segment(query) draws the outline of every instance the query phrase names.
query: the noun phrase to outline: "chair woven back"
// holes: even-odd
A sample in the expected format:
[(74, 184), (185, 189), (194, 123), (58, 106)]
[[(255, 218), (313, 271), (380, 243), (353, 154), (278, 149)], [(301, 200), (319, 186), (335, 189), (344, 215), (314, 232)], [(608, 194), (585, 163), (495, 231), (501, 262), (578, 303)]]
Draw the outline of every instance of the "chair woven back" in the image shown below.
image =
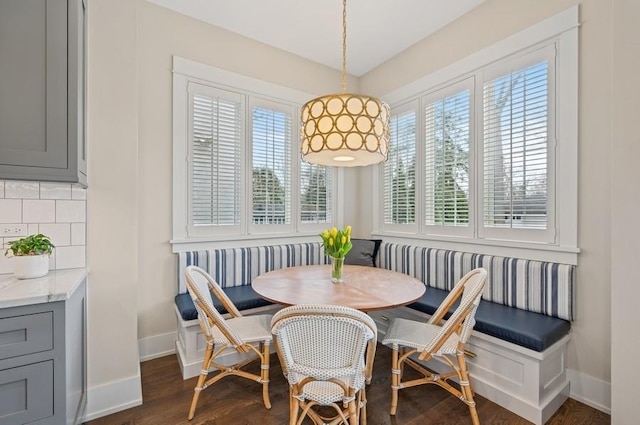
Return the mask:
[[(362, 387), (364, 379), (369, 380), (372, 372), (364, 368), (371, 369), (377, 339), (375, 322), (366, 314), (348, 307), (328, 305), (295, 305), (284, 309), (275, 314), (272, 320), (272, 333), (274, 334), (283, 371), (292, 385), (304, 377), (312, 377), (318, 380), (328, 380), (332, 378), (344, 378), (350, 387), (357, 388)], [(365, 361), (365, 351), (367, 351), (367, 361)]]
[(459, 281), (451, 292), (441, 304), (434, 314), (429, 322), (437, 324), (455, 302), (457, 298), (460, 298), (460, 304), (446, 321), (437, 336), (430, 341), (426, 346), (425, 351), (430, 352), (437, 351), (446, 341), (452, 333), (457, 332), (460, 343), (466, 343), (475, 324), (475, 314), (481, 298), (483, 289), (487, 279), (487, 270), (480, 268), (472, 270), (468, 273)]
[(210, 293), (213, 292), (219, 300), (233, 317), (240, 317), (241, 314), (219, 285), (213, 279), (206, 271), (196, 266), (188, 266), (185, 270), (185, 274), (187, 289), (195, 305), (203, 332), (208, 339), (212, 337), (214, 325), (224, 335), (233, 346), (238, 347), (243, 345), (241, 338), (229, 327), (224, 318), (215, 307)]

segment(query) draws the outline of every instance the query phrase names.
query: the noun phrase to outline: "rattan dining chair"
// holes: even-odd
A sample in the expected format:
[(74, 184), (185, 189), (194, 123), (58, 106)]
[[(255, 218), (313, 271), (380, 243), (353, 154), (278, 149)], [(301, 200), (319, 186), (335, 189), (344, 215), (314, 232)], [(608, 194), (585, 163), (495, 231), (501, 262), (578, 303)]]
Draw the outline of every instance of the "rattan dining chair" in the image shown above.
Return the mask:
[[(272, 339), (270, 328), (271, 315), (261, 315), (243, 316), (217, 283), (206, 271), (196, 266), (190, 266), (185, 269), (187, 288), (197, 309), (199, 322), (203, 333), (206, 339), (206, 346), (200, 374), (195, 389), (189, 412), (188, 419), (191, 420), (194, 416), (199, 396), (203, 390), (226, 376), (233, 375), (256, 381), (262, 385), (263, 403), (268, 410), (272, 407), (269, 398), (269, 366), (270, 346)], [(217, 363), (216, 358), (230, 353), (237, 353), (241, 360), (231, 365), (225, 365)], [(211, 295), (211, 291), (218, 299), (232, 318), (226, 319), (215, 309)], [(257, 358), (261, 363), (260, 376), (241, 369)], [(207, 380), (211, 368), (217, 369), (212, 377)]]
[[(398, 318), (393, 319), (382, 343), (392, 348), (392, 396), (390, 414), (395, 415), (398, 402), (398, 390), (424, 384), (435, 384), (443, 388), (468, 405), (473, 425), (479, 425), (479, 419), (475, 405), (474, 395), (465, 359), (464, 347), (475, 324), (474, 316), (480, 301), (483, 289), (487, 279), (486, 269), (478, 268), (468, 273), (459, 281), (427, 322), (421, 322)], [(441, 360), (452, 369), (446, 373), (435, 373), (409, 357), (417, 353), (420, 361), (428, 361), (434, 358)], [(403, 381), (404, 365), (408, 365), (423, 375), (419, 378)], [(460, 303), (447, 320), (442, 323), (447, 314), (459, 299)], [(460, 389), (447, 382), (452, 378), (457, 378)]]
[(366, 384), (370, 383), (377, 340), (377, 329), (374, 321), (364, 313), (348, 307), (329, 305), (295, 305), (281, 310), (275, 314), (272, 320), (272, 331), (274, 335), (274, 341), (281, 365), (290, 387), (290, 425), (300, 425), (307, 416), (316, 424), (343, 424), (347, 425), (366, 424)]

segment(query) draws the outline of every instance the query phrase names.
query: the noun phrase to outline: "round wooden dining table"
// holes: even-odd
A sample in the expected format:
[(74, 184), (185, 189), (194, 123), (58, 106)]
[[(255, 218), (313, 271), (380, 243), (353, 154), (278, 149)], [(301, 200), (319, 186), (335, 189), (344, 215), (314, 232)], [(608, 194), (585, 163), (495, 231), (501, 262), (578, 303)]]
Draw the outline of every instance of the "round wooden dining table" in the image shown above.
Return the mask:
[(421, 281), (408, 275), (389, 270), (365, 266), (345, 265), (343, 271), (344, 283), (332, 283), (331, 278), (331, 265), (311, 265), (277, 269), (258, 276), (252, 280), (252, 287), (259, 296), (274, 303), (286, 305), (307, 304), (331, 304), (351, 307), (365, 312), (387, 309), (412, 303), (423, 295), (426, 287)]

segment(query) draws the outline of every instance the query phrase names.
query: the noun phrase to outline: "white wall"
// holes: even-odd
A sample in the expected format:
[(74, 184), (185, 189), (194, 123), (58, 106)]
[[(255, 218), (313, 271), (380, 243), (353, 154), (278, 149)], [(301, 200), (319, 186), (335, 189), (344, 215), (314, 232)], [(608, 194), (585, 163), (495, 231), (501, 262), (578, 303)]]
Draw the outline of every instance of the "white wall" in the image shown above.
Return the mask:
[(140, 201), (138, 155), (138, 111), (137, 32), (138, 2), (129, 0), (89, 0), (88, 5), (88, 63), (87, 110), (89, 195), (87, 200), (88, 304), (88, 393), (87, 420), (142, 403), (137, 341), (138, 304), (137, 293), (140, 286), (139, 258), (140, 218), (138, 205)]
[(612, 257), (611, 261), (612, 333), (612, 424), (617, 425), (638, 423), (637, 404), (637, 383), (640, 379), (640, 373), (636, 367), (640, 342), (638, 335), (640, 288), (640, 281), (637, 270), (639, 255), (640, 222), (636, 213), (640, 210), (640, 199), (638, 161), (640, 156), (640, 85), (637, 80), (640, 73), (640, 37), (637, 30), (640, 19), (640, 3), (636, 0), (613, 0), (613, 105), (612, 109), (613, 117), (611, 144), (612, 153), (611, 158)]
[[(594, 0), (488, 0), (482, 5), (431, 36), (419, 42), (361, 78), (361, 90), (381, 96), (422, 77), (566, 9), (575, 4), (580, 4), (579, 91), (579, 190), (578, 245), (581, 250), (577, 271), (577, 320), (573, 323), (568, 365), (572, 382), (572, 396), (607, 411), (609, 407), (611, 357), (610, 352), (611, 228), (611, 164), (612, 98), (611, 94), (612, 70), (612, 1)], [(361, 193), (360, 216), (366, 217), (372, 210), (372, 197)], [(368, 176), (363, 174), (362, 179), (367, 180)]]

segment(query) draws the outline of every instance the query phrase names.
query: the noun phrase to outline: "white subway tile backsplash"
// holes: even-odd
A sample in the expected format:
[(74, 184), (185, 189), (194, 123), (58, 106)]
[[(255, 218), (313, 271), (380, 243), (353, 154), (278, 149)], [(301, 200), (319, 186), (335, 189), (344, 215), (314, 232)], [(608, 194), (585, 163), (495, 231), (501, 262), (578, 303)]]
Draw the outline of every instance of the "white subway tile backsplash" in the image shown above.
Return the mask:
[(65, 247), (55, 248), (55, 269), (65, 269), (72, 268), (85, 267), (85, 246), (63, 246)]
[(55, 204), (55, 200), (30, 200), (26, 199), (22, 201), (23, 205), (22, 218), (22, 223), (53, 223), (56, 221)]
[(24, 199), (39, 199), (39, 182), (15, 181), (5, 181), (5, 198)]
[(56, 217), (55, 221), (59, 223), (62, 222), (86, 222), (86, 201), (73, 200), (69, 201), (62, 200), (58, 200), (56, 203)]
[(40, 233), (39, 230), (39, 225), (37, 224), (28, 224), (28, 235), (31, 235)]
[(71, 245), (86, 245), (86, 223), (71, 223)]
[(22, 201), (18, 199), (0, 199), (0, 223), (22, 223)]
[(88, 189), (77, 186), (72, 186), (72, 199), (77, 200), (86, 200), (87, 190)]
[(71, 245), (71, 230), (69, 223), (55, 223), (51, 224), (40, 224), (39, 229), (40, 233), (48, 236), (56, 247), (65, 246)]
[(20, 234), (12, 237), (0, 237), (0, 242), (4, 248), (0, 251), (0, 274), (13, 273), (13, 268), (9, 258), (4, 257), (5, 243), (23, 237), (24, 231), (28, 235), (42, 233), (50, 237), (56, 247), (50, 258), (50, 270), (82, 267), (86, 267), (86, 206), (87, 190), (75, 185), (64, 183), (14, 181), (0, 181), (0, 222), (6, 227), (20, 225), (24, 229)]
[(71, 184), (65, 183), (40, 183), (40, 199), (71, 199), (72, 193)]

